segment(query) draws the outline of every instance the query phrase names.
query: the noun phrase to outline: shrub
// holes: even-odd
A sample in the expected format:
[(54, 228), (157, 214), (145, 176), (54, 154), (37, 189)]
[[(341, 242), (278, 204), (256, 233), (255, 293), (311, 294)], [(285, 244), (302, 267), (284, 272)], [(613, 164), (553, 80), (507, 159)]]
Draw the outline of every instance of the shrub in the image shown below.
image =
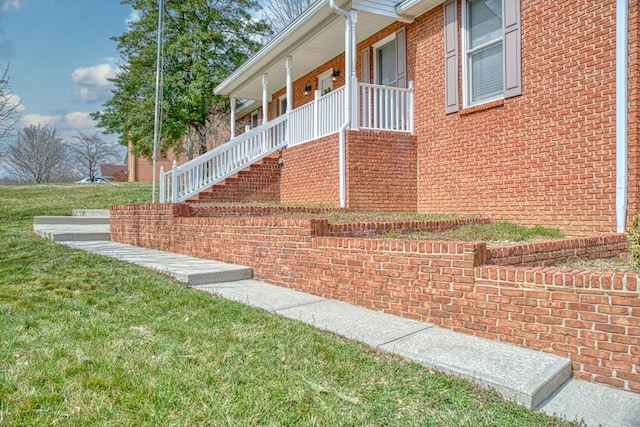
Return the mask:
[(634, 217), (633, 221), (632, 226), (628, 233), (629, 241), (629, 256), (632, 261), (639, 265), (640, 265), (640, 215)]

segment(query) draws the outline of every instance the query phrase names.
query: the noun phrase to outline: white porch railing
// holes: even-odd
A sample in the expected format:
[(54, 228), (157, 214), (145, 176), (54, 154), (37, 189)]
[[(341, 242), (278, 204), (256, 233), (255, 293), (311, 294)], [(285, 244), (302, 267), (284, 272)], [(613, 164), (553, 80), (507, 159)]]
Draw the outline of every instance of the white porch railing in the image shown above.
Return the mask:
[(413, 133), (413, 82), (409, 82), (409, 88), (400, 88), (385, 86), (362, 83), (358, 83), (359, 101), (360, 105), (359, 118), (359, 129), (366, 129), (394, 131)]
[(174, 162), (173, 169), (167, 172), (161, 171), (160, 178), (160, 203), (169, 202), (175, 203), (183, 201), (210, 187), (278, 150), (286, 146), (286, 114), (266, 124), (253, 129), (240, 135), (228, 142), (178, 167)]
[[(280, 149), (297, 145), (338, 132), (345, 121), (344, 102), (344, 86), (321, 96), (317, 91), (314, 100), (275, 119), (240, 135), (228, 142), (180, 166), (174, 165), (170, 171), (160, 173), (160, 202), (178, 203), (195, 195)], [(413, 133), (413, 82), (409, 82), (409, 88), (399, 88), (361, 83), (357, 87), (357, 98), (354, 104), (354, 128), (393, 131)]]
[(289, 147), (297, 145), (337, 132), (344, 123), (344, 94), (345, 88), (343, 86), (324, 95), (320, 95), (319, 91), (316, 91), (314, 100), (295, 109), (289, 112)]

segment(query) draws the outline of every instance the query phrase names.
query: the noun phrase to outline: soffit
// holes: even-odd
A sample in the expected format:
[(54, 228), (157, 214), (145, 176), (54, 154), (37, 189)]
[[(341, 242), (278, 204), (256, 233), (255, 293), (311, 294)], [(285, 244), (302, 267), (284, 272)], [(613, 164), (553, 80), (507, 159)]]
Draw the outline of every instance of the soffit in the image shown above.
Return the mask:
[[(290, 54), (293, 60), (292, 76), (294, 81), (305, 75), (334, 57), (344, 52), (344, 43), (345, 27), (344, 18), (330, 9), (328, 1), (322, 0), (312, 6), (313, 11), (299, 23), (291, 28), (287, 28), (215, 89), (215, 93), (239, 98), (261, 100), (262, 96), (262, 74), (268, 74), (268, 98), (286, 85), (285, 59)], [(357, 16), (356, 36), (358, 43), (396, 21), (393, 17), (359, 11)]]

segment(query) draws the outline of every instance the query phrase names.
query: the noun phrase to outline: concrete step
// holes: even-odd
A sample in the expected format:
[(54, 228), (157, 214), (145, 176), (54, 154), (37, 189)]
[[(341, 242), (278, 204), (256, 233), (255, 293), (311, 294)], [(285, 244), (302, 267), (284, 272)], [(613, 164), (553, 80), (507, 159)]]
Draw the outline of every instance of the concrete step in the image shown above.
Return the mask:
[(48, 224), (34, 224), (34, 232), (44, 238), (57, 242), (82, 241), (110, 241), (110, 224), (91, 224), (85, 225), (63, 224)]
[(110, 224), (109, 217), (97, 216), (34, 216), (34, 225), (44, 225), (48, 224), (63, 225), (74, 225), (85, 226), (83, 225)]
[(406, 319), (333, 300), (323, 298), (251, 280), (240, 282), (204, 285), (198, 288), (227, 298), (263, 308), (367, 344), (448, 373), (466, 378), (483, 386), (491, 387), (507, 398), (521, 403), (529, 408), (536, 408), (542, 403), (571, 377), (572, 368), (569, 360), (561, 357), (492, 340), (484, 339), (444, 329), (427, 323)]
[(558, 356), (497, 341), (485, 339), (434, 327), (384, 345), (381, 348), (446, 372), (467, 378), (482, 385), (491, 387), (507, 398), (519, 402), (532, 409), (538, 408), (547, 398), (572, 377), (572, 365), (570, 360)]
[(109, 209), (77, 209), (72, 211), (72, 216), (81, 217), (109, 217), (110, 213)]
[(249, 279), (253, 278), (253, 270), (248, 267), (240, 266), (178, 254), (123, 244), (117, 242), (97, 241), (93, 242), (69, 241), (63, 243), (68, 246), (85, 250), (97, 254), (107, 256), (138, 265), (166, 274), (180, 281), (190, 285), (197, 285), (226, 282)]

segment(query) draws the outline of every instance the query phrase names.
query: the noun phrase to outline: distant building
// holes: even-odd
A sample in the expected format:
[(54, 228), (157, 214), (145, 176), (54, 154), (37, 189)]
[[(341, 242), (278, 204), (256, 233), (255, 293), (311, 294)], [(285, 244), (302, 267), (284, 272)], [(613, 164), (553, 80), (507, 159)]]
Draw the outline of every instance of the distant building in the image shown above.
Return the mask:
[(106, 164), (101, 166), (101, 176), (106, 178), (112, 181), (127, 181), (128, 172), (127, 169), (127, 165)]

